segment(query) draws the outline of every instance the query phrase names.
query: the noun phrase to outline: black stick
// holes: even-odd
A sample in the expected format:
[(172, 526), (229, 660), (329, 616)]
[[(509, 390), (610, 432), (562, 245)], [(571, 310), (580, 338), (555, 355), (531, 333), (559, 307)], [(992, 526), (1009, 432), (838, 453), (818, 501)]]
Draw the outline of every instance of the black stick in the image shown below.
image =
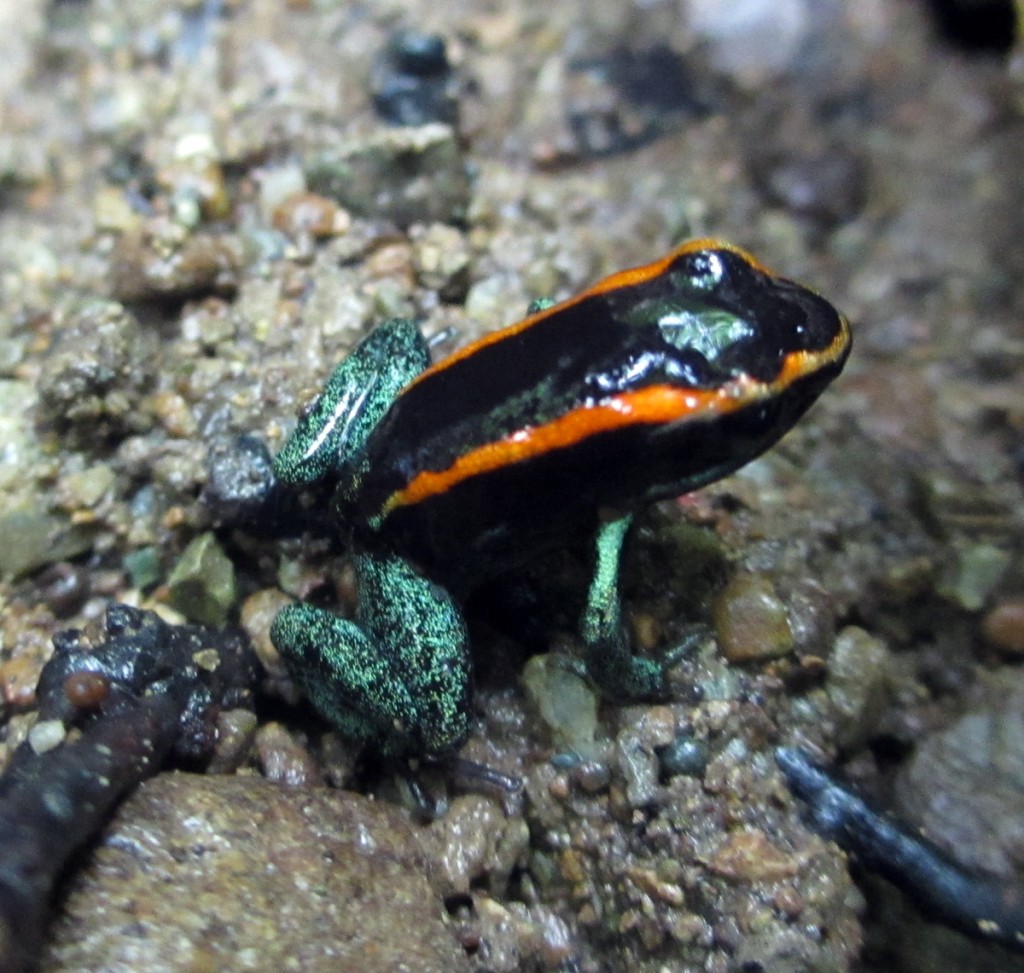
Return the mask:
[(1007, 884), (994, 877), (968, 872), (942, 850), (894, 818), (875, 811), (847, 785), (840, 782), (815, 764), (799, 749), (778, 748), (775, 758), (793, 793), (807, 803), (815, 829), (855, 857), (865, 869), (878, 873), (905, 893), (925, 916), (974, 938), (992, 941), (1018, 952), (1024, 952), (1024, 888)]

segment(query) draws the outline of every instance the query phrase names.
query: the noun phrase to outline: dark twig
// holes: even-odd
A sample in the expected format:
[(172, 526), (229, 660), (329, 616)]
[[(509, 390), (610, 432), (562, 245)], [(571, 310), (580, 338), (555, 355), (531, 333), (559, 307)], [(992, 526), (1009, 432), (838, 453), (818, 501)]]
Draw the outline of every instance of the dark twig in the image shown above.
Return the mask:
[(871, 808), (860, 796), (810, 761), (799, 749), (779, 748), (775, 756), (791, 790), (808, 805), (815, 829), (855, 857), (865, 869), (878, 873), (902, 890), (925, 916), (974, 938), (996, 942), (1015, 951), (1024, 951), (1024, 889), (1002, 883), (994, 877), (969, 873), (937, 847), (902, 823)]
[(120, 605), (108, 610), (105, 642), (92, 649), (77, 632), (63, 632), (54, 638), (55, 653), (39, 680), (40, 719), (60, 720), (66, 728), (81, 727), (80, 737), (39, 754), (27, 743), (18, 748), (0, 782), (0, 971), (17, 973), (28, 966), (40, 945), (54, 888), (73, 853), (97, 833), (118, 801), (143, 780), (157, 772), (171, 752), (194, 761), (209, 753), (215, 741), (216, 712), (221, 708), (247, 705), (256, 676), (257, 664), (243, 635), (191, 626), (169, 626), (152, 614)]

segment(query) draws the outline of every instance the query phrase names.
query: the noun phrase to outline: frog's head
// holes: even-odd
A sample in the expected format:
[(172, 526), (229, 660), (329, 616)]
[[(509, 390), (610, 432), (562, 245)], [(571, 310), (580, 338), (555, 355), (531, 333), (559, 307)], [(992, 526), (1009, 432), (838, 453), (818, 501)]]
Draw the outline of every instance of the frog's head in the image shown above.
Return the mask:
[(637, 336), (636, 357), (629, 363), (636, 380), (627, 382), (618, 374), (610, 401), (627, 417), (620, 424), (646, 428), (655, 483), (647, 495), (661, 496), (694, 489), (744, 465), (778, 440), (804, 413), (842, 369), (852, 346), (849, 321), (818, 293), (772, 273), (743, 250), (717, 241), (700, 240), (685, 244), (657, 264), (613, 276), (591, 291), (607, 301), (609, 315), (632, 326)]
[(721, 390), (742, 399), (747, 394), (778, 396), (803, 379), (820, 372), (826, 383), (840, 371), (850, 351), (851, 333), (846, 318), (814, 291), (774, 274), (742, 249), (716, 241), (699, 240), (683, 245), (635, 281), (620, 281), (635, 271), (608, 278), (615, 286), (601, 289), (613, 315), (650, 333), (650, 325), (655, 326), (662, 347), (649, 347), (652, 353), (664, 357), (665, 367), (678, 371), (678, 384), (713, 392)]

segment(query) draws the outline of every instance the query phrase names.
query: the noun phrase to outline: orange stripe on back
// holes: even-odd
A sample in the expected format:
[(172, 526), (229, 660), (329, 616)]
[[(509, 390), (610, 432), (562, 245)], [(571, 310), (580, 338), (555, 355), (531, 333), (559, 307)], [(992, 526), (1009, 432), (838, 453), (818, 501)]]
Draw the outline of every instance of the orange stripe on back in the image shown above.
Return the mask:
[(545, 424), (523, 428), (499, 440), (482, 445), (457, 458), (451, 466), (441, 471), (424, 471), (415, 476), (404, 489), (393, 494), (384, 505), (382, 517), (401, 506), (411, 505), (446, 491), (458, 483), (481, 474), (574, 445), (595, 434), (637, 424), (663, 424), (703, 414), (720, 414), (732, 410), (749, 401), (759, 383), (744, 380), (716, 390), (685, 390), (667, 386), (653, 386), (634, 392), (621, 394), (589, 406), (581, 406)]
[(461, 482), (482, 474), (574, 445), (592, 435), (628, 426), (668, 424), (685, 419), (704, 419), (729, 413), (777, 394), (797, 380), (840, 358), (849, 344), (849, 325), (845, 318), (840, 317), (841, 327), (830, 347), (818, 352), (799, 351), (785, 356), (778, 375), (772, 382), (764, 382), (742, 375), (716, 389), (698, 390), (659, 385), (619, 394), (591, 405), (580, 406), (547, 423), (521, 428), (501, 439), (478, 446), (459, 457), (445, 470), (420, 472), (403, 488), (390, 496), (381, 510), (382, 519), (398, 507), (412, 505), (444, 492)]

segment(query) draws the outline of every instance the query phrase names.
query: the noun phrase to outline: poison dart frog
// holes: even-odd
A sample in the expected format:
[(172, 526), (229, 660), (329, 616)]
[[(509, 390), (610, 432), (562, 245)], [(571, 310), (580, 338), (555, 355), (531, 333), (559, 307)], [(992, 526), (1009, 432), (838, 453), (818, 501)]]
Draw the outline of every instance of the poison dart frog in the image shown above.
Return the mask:
[(562, 303), (538, 302), (522, 321), (477, 340), (434, 365), (417, 325), (398, 318), (378, 326), (335, 370), (273, 462), (276, 478), (286, 484), (336, 483), (332, 511), (351, 541), (358, 592), (354, 621), (303, 603), (283, 608), (272, 624), (271, 637), (306, 696), (345, 735), (374, 744), (384, 755), (444, 757), (460, 747), (470, 729), (472, 674), (466, 627), (455, 596), (575, 535), (591, 536), (594, 568), (580, 623), (587, 673), (604, 695), (623, 700), (663, 695), (666, 663), (634, 655), (623, 624), (618, 583), (620, 555), (634, 513), (645, 505), (694, 490), (731, 473), (775, 443), (801, 416), (844, 365), (852, 342), (847, 320), (818, 294), (770, 272), (742, 249), (704, 238), (684, 244), (654, 263), (613, 274)]

